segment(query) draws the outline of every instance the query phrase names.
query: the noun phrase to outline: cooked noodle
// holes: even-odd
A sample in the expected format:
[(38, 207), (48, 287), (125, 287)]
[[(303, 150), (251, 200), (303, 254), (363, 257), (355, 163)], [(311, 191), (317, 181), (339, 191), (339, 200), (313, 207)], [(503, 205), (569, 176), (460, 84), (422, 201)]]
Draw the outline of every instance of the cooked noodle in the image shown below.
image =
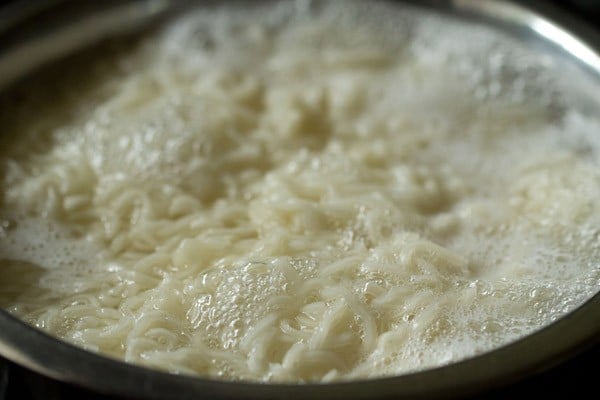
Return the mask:
[(600, 183), (598, 121), (564, 105), (553, 63), (530, 56), (516, 43), (491, 30), (449, 22), (403, 6), (355, 2), (285, 2), (249, 9), (220, 7), (190, 15), (137, 44), (133, 51), (108, 53), (91, 73), (75, 69), (57, 82), (32, 84), (19, 89), (19, 101), (7, 95), (1, 109), (0, 305), (35, 326), (76, 345), (130, 362), (179, 373), (243, 380), (307, 382), (400, 374), (446, 364), (492, 349), (534, 331), (576, 307), (600, 289)]

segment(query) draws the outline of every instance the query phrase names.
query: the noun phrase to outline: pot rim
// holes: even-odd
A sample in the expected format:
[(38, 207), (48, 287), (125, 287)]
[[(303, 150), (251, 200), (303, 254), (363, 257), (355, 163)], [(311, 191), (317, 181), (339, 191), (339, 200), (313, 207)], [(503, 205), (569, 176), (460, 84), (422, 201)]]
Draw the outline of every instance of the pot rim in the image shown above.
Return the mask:
[[(547, 369), (600, 342), (600, 292), (579, 307), (551, 324), (525, 337), (496, 349), (452, 364), (398, 376), (344, 382), (295, 384), (285, 383), (256, 383), (219, 380), (173, 374), (130, 364), (87, 351), (53, 337), (24, 323), (4, 310), (0, 310), (0, 356), (51, 378), (106, 394), (153, 399), (222, 398), (266, 399), (301, 398), (326, 399), (339, 398), (348, 399), (369, 398), (373, 396), (403, 398), (443, 398), (469, 395), (499, 387)], [(573, 60), (600, 79), (600, 57), (597, 52), (600, 42), (598, 32), (546, 5), (530, 2), (528, 7), (507, 0), (440, 0), (408, 1), (420, 7), (432, 7), (443, 12), (501, 27), (524, 40), (528, 38), (540, 39)], [(15, 46), (4, 51), (10, 63), (4, 70), (0, 56), (0, 87), (21, 77), (44, 62), (56, 59), (101, 39), (126, 32), (168, 15), (177, 8), (162, 0), (147, 0), (107, 1), (103, 7), (104, 17), (98, 18), (85, 41), (64, 43), (52, 46), (38, 58), (17, 59), (18, 63), (28, 62), (27, 68), (11, 69), (10, 57), (31, 52), (42, 38), (60, 38), (78, 28), (74, 19), (78, 14), (92, 12), (89, 6), (68, 15), (73, 26), (48, 25), (45, 33), (32, 34), (26, 39), (18, 36), (18, 27), (36, 20), (41, 14), (52, 12), (57, 4), (78, 3), (73, 0), (48, 0), (39, 8), (23, 10), (10, 10), (12, 17), (0, 20), (0, 37), (13, 35)]]

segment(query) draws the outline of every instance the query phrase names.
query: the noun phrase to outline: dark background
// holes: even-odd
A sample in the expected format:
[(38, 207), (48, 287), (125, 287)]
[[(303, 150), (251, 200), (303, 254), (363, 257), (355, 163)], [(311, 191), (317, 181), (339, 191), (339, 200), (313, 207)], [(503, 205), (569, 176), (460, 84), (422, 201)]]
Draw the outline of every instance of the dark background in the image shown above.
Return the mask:
[[(590, 399), (599, 398), (598, 392), (600, 376), (600, 345), (596, 345), (568, 361), (533, 377), (501, 389), (485, 393), (476, 398), (485, 399), (507, 399), (528, 397), (535, 398), (551, 396), (549, 398)], [(80, 389), (57, 383), (51, 380), (29, 372), (15, 365), (0, 358), (0, 400), (27, 400), (42, 399), (47, 400), (70, 399), (104, 399), (104, 397), (85, 392)], [(538, 3), (550, 3), (555, 7), (584, 21), (597, 30), (600, 38), (600, 0), (539, 0)], [(0, 8), (20, 2), (25, 3), (31, 3), (37, 0), (0, 0)], [(103, 1), (101, 0), (80, 0), (84, 1)]]

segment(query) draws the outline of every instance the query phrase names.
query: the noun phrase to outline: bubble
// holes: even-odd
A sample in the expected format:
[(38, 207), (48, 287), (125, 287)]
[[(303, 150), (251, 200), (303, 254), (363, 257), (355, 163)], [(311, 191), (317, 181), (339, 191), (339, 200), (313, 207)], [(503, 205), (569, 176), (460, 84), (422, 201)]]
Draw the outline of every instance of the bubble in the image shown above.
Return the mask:
[(77, 270), (84, 271), (93, 260), (98, 251), (90, 241), (73, 237), (69, 229), (56, 223), (50, 222), (46, 219), (26, 216), (14, 216), (11, 230), (7, 234), (6, 240), (0, 241), (0, 253), (2, 258), (27, 261), (48, 269), (56, 269), (65, 268), (72, 270), (71, 266), (79, 266)]

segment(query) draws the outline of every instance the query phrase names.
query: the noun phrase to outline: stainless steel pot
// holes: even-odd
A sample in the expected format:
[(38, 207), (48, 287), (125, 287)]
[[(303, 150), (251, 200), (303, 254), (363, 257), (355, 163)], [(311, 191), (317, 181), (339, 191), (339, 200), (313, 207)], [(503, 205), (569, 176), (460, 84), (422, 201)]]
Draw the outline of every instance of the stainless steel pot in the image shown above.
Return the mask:
[[(577, 309), (549, 326), (519, 341), (482, 355), (450, 365), (404, 376), (346, 383), (324, 384), (267, 384), (235, 383), (173, 375), (123, 363), (82, 350), (53, 338), (29, 326), (0, 310), (0, 356), (53, 379), (81, 386), (95, 392), (131, 398), (164, 399), (208, 398), (213, 399), (272, 399), (295, 398), (301, 399), (418, 398), (447, 398), (474, 394), (507, 384), (547, 369), (600, 342), (600, 293)], [(0, 91), (42, 65), (106, 38), (130, 33), (191, 6), (194, 2), (170, 2), (166, 0), (134, 0), (91, 2), (50, 0), (38, 2), (21, 3), (0, 13)], [(583, 26), (577, 21), (540, 4), (520, 5), (514, 2), (490, 0), (411, 1), (418, 6), (432, 7), (440, 12), (492, 25), (515, 36), (536, 49), (567, 60), (584, 74), (589, 74), (600, 82), (600, 58), (596, 50), (600, 45), (600, 37), (597, 32)]]

